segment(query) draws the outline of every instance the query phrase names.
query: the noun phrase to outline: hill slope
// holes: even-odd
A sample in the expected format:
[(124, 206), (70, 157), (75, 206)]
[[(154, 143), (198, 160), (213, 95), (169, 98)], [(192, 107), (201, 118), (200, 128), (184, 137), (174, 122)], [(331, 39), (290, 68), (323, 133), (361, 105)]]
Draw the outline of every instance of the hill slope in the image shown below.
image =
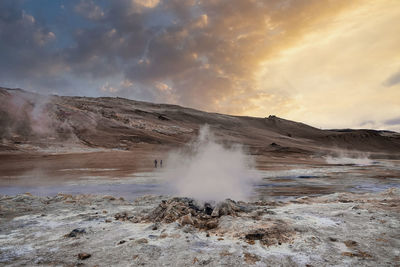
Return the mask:
[(335, 148), (363, 151), (393, 153), (400, 154), (400, 137), (398, 133), (370, 130), (322, 130), (300, 123), (287, 120), (274, 116), (262, 118), (235, 116), (204, 112), (175, 105), (155, 104), (119, 98), (103, 97), (99, 98), (56, 96), (45, 96), (28, 92), (20, 89), (12, 89), (0, 88), (0, 126), (1, 150), (20, 150), (27, 147), (41, 147), (77, 145), (95, 148), (108, 148), (132, 150), (137, 146), (147, 144), (169, 146), (177, 146), (182, 145), (191, 140), (197, 133), (199, 128), (205, 124), (209, 124), (216, 136), (221, 142), (242, 144), (249, 148), (252, 153), (259, 154), (272, 152), (301, 153), (306, 153)]

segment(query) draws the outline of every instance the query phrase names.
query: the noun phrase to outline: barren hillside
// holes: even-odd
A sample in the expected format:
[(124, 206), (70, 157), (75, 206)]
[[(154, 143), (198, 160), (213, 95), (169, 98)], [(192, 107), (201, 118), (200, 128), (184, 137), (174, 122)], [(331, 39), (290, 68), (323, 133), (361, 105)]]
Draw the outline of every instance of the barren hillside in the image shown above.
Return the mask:
[(236, 116), (205, 112), (173, 105), (148, 103), (120, 98), (103, 97), (99, 98), (56, 96), (45, 96), (28, 92), (20, 89), (12, 89), (0, 88), (0, 124), (1, 150), (6, 151), (79, 145), (84, 147), (129, 150), (133, 150), (139, 146), (149, 144), (157, 146), (176, 147), (184, 144), (193, 138), (201, 125), (208, 124), (222, 142), (243, 144), (253, 154), (278, 153), (306, 153), (325, 152), (331, 149), (344, 149), (354, 151), (364, 151), (388, 154), (395, 156), (400, 152), (400, 134), (392, 132), (371, 130), (323, 130), (300, 123), (287, 120), (274, 116), (263, 118)]

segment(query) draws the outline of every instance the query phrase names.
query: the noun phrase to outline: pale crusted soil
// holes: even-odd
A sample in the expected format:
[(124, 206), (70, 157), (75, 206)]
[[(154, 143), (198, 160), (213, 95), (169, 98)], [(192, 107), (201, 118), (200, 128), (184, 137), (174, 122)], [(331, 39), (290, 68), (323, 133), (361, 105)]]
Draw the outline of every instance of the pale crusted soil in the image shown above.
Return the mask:
[[(181, 199), (156, 196), (146, 196), (131, 202), (111, 197), (59, 195), (55, 197), (41, 198), (26, 194), (13, 197), (0, 196), (0, 266), (135, 266), (139, 265), (154, 266), (245, 266), (254, 264), (260, 266), (399, 266), (400, 258), (400, 191), (392, 189), (382, 193), (364, 194), (338, 193), (315, 198), (304, 197), (287, 203), (262, 201), (253, 203), (233, 202), (208, 217), (203, 204), (195, 202), (196, 207)], [(200, 216), (204, 220), (217, 220), (217, 224), (210, 228), (193, 222)]]

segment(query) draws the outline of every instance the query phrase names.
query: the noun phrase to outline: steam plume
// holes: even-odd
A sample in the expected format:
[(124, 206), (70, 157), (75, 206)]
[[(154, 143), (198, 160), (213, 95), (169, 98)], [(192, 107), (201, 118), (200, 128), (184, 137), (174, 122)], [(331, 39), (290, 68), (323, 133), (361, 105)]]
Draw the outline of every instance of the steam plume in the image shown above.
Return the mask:
[(252, 181), (254, 181), (254, 175), (251, 171), (253, 164), (252, 160), (249, 156), (245, 154), (240, 146), (226, 147), (217, 143), (208, 126), (207, 125), (202, 127), (196, 140), (191, 143), (186, 151), (180, 151), (171, 153), (167, 160), (167, 168), (163, 175), (169, 185), (171, 185), (172, 189), (177, 195), (191, 197), (203, 201), (220, 201), (229, 198), (237, 200), (246, 200), (252, 194)]
[(350, 153), (341, 151), (340, 153), (339, 153), (335, 156), (327, 156), (325, 159), (328, 164), (352, 165), (369, 165), (373, 164), (373, 160), (369, 159), (367, 154), (359, 153), (354, 153), (356, 152)]

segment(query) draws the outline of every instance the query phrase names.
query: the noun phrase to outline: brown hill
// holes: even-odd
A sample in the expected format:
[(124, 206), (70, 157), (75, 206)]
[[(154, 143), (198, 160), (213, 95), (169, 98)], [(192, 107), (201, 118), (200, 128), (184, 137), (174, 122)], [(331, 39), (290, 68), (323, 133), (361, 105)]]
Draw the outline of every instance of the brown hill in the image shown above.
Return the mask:
[(128, 150), (133, 150), (138, 146), (148, 144), (172, 147), (183, 145), (194, 137), (202, 125), (208, 124), (221, 142), (242, 144), (254, 154), (275, 153), (311, 153), (328, 151), (332, 149), (341, 149), (373, 152), (377, 153), (400, 154), (400, 134), (392, 132), (371, 130), (323, 130), (309, 126), (305, 124), (287, 120), (274, 116), (263, 118), (236, 116), (204, 112), (175, 105), (157, 104), (137, 101), (120, 98), (102, 97), (98, 98), (58, 96), (45, 96), (28, 92), (20, 89), (12, 89), (0, 88), (0, 137), (2, 141), (0, 150), (19, 150), (38, 147), (45, 148), (57, 146), (72, 146), (77, 145), (94, 148), (110, 148)]

